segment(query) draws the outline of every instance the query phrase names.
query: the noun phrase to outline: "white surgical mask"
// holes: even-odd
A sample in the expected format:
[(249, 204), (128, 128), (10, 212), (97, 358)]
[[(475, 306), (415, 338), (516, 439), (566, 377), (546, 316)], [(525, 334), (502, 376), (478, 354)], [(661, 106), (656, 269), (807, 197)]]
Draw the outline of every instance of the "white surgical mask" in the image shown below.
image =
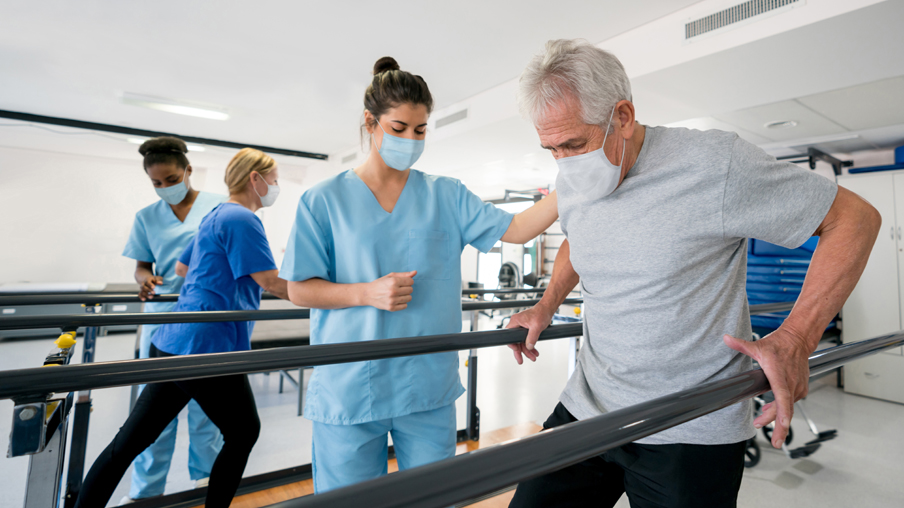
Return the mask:
[(255, 187), (252, 183), (252, 188), (259, 198), (263, 207), (267, 207), (272, 206), (275, 202), (279, 194), (280, 189), (278, 185), (269, 185), (264, 179), (264, 183), (267, 184), (268, 190), (266, 195), (262, 196), (257, 192)]
[(561, 158), (556, 161), (559, 169), (559, 178), (572, 189), (587, 200), (594, 201), (610, 195), (618, 186), (620, 182), (625, 151), (624, 143), (620, 162), (618, 166), (613, 165), (606, 156), (604, 148), (614, 112), (613, 108), (604, 138), (603, 147), (597, 150), (574, 156)]

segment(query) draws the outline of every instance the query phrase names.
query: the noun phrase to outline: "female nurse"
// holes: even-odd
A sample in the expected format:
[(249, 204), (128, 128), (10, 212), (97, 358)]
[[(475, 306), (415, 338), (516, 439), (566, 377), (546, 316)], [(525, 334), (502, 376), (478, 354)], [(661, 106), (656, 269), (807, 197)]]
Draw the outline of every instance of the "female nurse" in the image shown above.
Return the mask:
[[(192, 169), (186, 156), (187, 146), (182, 140), (172, 137), (157, 137), (144, 142), (139, 148), (145, 170), (161, 200), (137, 212), (131, 233), (123, 255), (137, 261), (135, 277), (140, 286), (140, 299), (153, 300), (154, 294), (178, 293), (184, 280), (177, 268), (177, 260), (185, 248), (194, 238), (202, 219), (215, 207), (226, 200), (225, 196), (192, 189), (190, 180)], [(163, 494), (176, 440), (178, 419), (174, 418), (157, 440), (135, 459), (129, 496), (123, 499), (120, 504)], [(190, 441), (188, 467), (190, 476), (197, 486), (203, 486), (210, 475), (212, 465), (223, 444), (221, 433), (193, 400), (188, 406), (188, 420)], [(139, 358), (148, 358), (151, 340), (161, 325), (142, 325), (139, 342)], [(164, 312), (172, 310), (176, 303), (149, 301), (144, 306), (144, 312)]]
[[(253, 213), (264, 206), (272, 205), (278, 194), (278, 169), (274, 160), (260, 151), (245, 148), (233, 158), (226, 170), (226, 180), (230, 193), (229, 200), (213, 209), (202, 221), (194, 241), (179, 258), (189, 268), (174, 311), (202, 311), (257, 310), (263, 289), (288, 300), (286, 281), (278, 278), (275, 262), (261, 220)], [(88, 508), (105, 506), (121, 478), (134, 458), (151, 444), (189, 401), (196, 401), (222, 433), (224, 442), (212, 465), (205, 507), (210, 508), (228, 507), (241, 480), (249, 454), (259, 435), (260, 424), (253, 395), (246, 374), (152, 384), (146, 386), (125, 423), (108, 447), (102, 452), (86, 477), (75, 507)], [(253, 322), (227, 322), (223, 323), (191, 323), (163, 325), (152, 338), (150, 357), (249, 350)]]
[[(461, 332), (461, 251), (469, 244), (486, 253), (499, 240), (523, 244), (547, 229), (557, 217), (555, 194), (515, 217), (481, 200), (456, 179), (428, 175), (411, 168), (423, 151), (427, 122), (434, 102), (423, 78), (400, 70), (394, 59), (385, 56), (375, 64), (373, 81), (364, 94), (364, 125), (373, 147), (365, 163), (317, 185), (302, 195), (280, 274), (288, 283), (290, 299), (297, 305), (312, 307), (311, 322), (312, 345)], [(454, 456), (456, 440), (455, 400), (463, 393), (458, 371), (458, 352), (316, 367), (309, 385), (305, 416), (313, 421), (313, 464), (315, 492), (322, 492), (379, 476), (387, 472), (387, 434), (391, 434), (399, 469), (406, 469)]]

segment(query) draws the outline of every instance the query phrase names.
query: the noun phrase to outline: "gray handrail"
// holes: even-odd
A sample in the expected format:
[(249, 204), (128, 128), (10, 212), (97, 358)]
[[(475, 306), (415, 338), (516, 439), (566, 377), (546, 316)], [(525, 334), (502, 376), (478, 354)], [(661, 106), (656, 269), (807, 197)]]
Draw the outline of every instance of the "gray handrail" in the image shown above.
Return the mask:
[[(763, 372), (757, 369), (723, 380), (712, 382), (593, 418), (579, 421), (509, 443), (455, 457), (444, 461), (396, 473), (341, 489), (274, 504), (269, 508), (349, 508), (361, 506), (361, 500), (366, 499), (368, 508), (439, 508), (484, 495), (523, 481), (573, 465), (617, 447), (656, 433), (768, 391), (769, 385)], [(809, 361), (811, 378), (849, 362), (888, 349), (904, 345), (904, 330), (895, 334), (823, 350), (812, 355)]]
[[(363, 361), (489, 347), (523, 342), (528, 334), (525, 328), (400, 338), (321, 345), (301, 346), (249, 351), (193, 355), (70, 365), (51, 368), (34, 368), (0, 371), (0, 399), (25, 399), (33, 397), (44, 398), (46, 394), (228, 375), (275, 371), (294, 368)], [(540, 340), (545, 340), (578, 336), (583, 333), (582, 323), (549, 326), (540, 336)]]
[[(49, 328), (59, 328), (63, 330), (74, 330), (81, 327), (93, 327), (150, 324), (213, 322), (235, 322), (298, 319), (310, 319), (310, 309), (293, 309), (254, 310), (236, 311), (162, 312), (132, 313), (85, 314), (5, 317), (0, 319), (0, 330), (15, 330)], [(540, 300), (508, 300), (499, 302), (487, 301), (462, 302), (462, 311), (472, 311), (529, 307), (534, 305)], [(579, 298), (565, 300), (562, 304), (577, 305), (584, 301)]]

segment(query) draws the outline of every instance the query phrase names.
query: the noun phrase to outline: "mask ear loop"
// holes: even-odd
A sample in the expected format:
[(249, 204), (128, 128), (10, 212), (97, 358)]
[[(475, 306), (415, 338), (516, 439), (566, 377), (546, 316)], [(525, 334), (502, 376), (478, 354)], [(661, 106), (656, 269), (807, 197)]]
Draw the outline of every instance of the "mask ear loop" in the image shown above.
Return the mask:
[[(604, 151), (605, 142), (608, 136), (608, 132), (611, 125), (611, 121), (614, 116), (614, 113), (617, 107), (613, 107), (612, 113), (610, 113), (610, 117), (607, 123), (606, 131), (604, 136), (603, 147)], [(619, 164), (619, 168), (621, 171), (623, 165), (624, 157), (626, 149), (626, 142), (623, 137), (623, 151), (620, 163)]]
[(186, 183), (186, 180), (188, 172), (188, 165), (183, 171), (183, 178), (181, 183), (185, 183), (187, 189), (190, 191), (192, 190), (190, 183)]
[[(381, 147), (377, 147), (373, 135), (371, 137), (372, 144), (379, 154)], [(386, 132), (385, 130), (380, 123), (378, 119), (375, 118), (375, 122), (380, 128), (383, 132), (385, 137)], [(382, 144), (382, 139), (381, 141), (381, 146)]]
[[(259, 198), (261, 201), (262, 206), (263, 206), (262, 199), (263, 198), (258, 192), (255, 185), (251, 179), (249, 174), (249, 178), (251, 185), (252, 183), (252, 189)], [(267, 185), (268, 185), (261, 174), (256, 171), (251, 172), (253, 173), (257, 173), (265, 183)], [(269, 185), (268, 187), (268, 195), (269, 193)]]

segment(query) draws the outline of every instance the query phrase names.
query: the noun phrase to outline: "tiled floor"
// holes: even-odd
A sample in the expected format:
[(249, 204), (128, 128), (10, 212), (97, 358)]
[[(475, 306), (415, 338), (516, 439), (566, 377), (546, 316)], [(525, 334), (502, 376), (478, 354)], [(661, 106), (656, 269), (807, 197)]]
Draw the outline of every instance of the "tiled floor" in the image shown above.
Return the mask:
[[(807, 459), (789, 460), (781, 451), (771, 450), (761, 437), (762, 459), (759, 465), (746, 471), (738, 505), (747, 508), (783, 506), (810, 507), (867, 507), (904, 506), (904, 438), (904, 406), (846, 394), (834, 387), (834, 377), (815, 383), (806, 402), (808, 411), (821, 427), (839, 429), (839, 438), (827, 443), (815, 454)], [(519, 367), (515, 364), (507, 347), (480, 350), (478, 404), (481, 410), (482, 433), (524, 422), (542, 422), (554, 406), (566, 379), (568, 340), (559, 340), (541, 344), (540, 362)], [(251, 475), (310, 462), (310, 422), (295, 416), (296, 393), (290, 388), (283, 394), (277, 393), (278, 376), (252, 375), (251, 379), (263, 424), (261, 438), (252, 454), (246, 473)], [(128, 411), (129, 388), (114, 388), (95, 392), (88, 448), (89, 461), (94, 459), (125, 419)], [(28, 458), (0, 459), (0, 507), (21, 507), (22, 503)], [(51, 346), (50, 339), (0, 343), (0, 370), (37, 365)], [(193, 487), (187, 473), (187, 435), (183, 413), (167, 492), (172, 492)], [(97, 361), (105, 361), (131, 357), (134, 335), (122, 334), (99, 338)], [(0, 401), (0, 448), (6, 450), (12, 405), (11, 401)], [(794, 418), (796, 445), (811, 438), (803, 422)], [(112, 499), (113, 505), (128, 492), (128, 474)], [(459, 400), (459, 427), (464, 428), (464, 399)], [(624, 497), (617, 506), (628, 507)]]

